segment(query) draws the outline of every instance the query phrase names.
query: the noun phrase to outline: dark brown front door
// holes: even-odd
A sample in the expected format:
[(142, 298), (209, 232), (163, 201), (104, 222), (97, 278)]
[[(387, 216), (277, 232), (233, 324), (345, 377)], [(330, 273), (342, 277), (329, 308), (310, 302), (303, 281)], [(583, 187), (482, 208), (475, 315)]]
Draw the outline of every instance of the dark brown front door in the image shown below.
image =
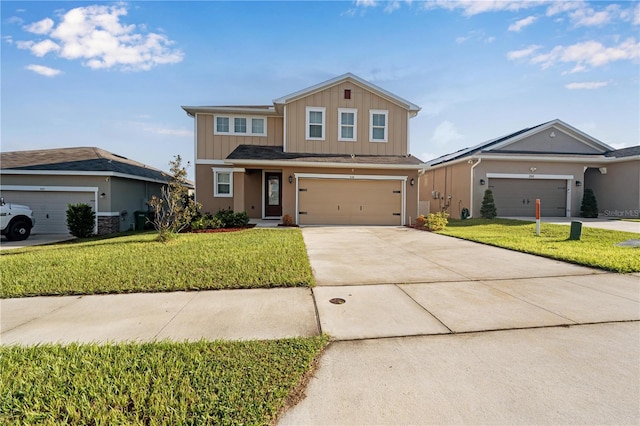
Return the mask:
[(271, 217), (282, 216), (282, 196), (281, 192), (282, 174), (283, 173), (265, 172), (265, 217)]

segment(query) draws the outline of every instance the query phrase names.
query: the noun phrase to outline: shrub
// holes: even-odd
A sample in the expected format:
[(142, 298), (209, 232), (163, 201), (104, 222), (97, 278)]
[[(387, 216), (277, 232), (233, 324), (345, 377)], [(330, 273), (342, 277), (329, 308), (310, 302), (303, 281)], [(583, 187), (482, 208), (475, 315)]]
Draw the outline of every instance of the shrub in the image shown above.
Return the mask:
[(417, 217), (416, 218), (415, 224), (417, 228), (421, 228), (425, 226), (426, 222), (426, 219), (424, 215), (421, 215)]
[(491, 190), (487, 189), (484, 194), (481, 207), (480, 212), (482, 218), (491, 219), (495, 218), (497, 215), (497, 210), (494, 201), (493, 195)]
[(580, 216), (586, 218), (598, 218), (598, 207), (596, 198), (592, 189), (587, 188), (584, 192), (581, 205)]
[(192, 218), (196, 216), (201, 206), (197, 203), (189, 196), (188, 191), (186, 178), (187, 174), (186, 168), (181, 165), (181, 156), (177, 155), (174, 160), (169, 162), (171, 169), (171, 177), (167, 184), (162, 187), (160, 198), (154, 195), (148, 203), (151, 209), (154, 213), (153, 220), (153, 224), (158, 233), (158, 240), (163, 242), (168, 240), (171, 236), (179, 232), (189, 226), (192, 222)]
[(222, 224), (221, 220), (215, 217), (210, 213), (205, 213), (205, 215), (202, 215), (193, 220), (190, 225), (192, 230), (217, 229), (221, 228)]
[(288, 214), (285, 214), (282, 218), (282, 224), (285, 226), (290, 226), (294, 225), (294, 222), (292, 216)]
[(249, 219), (248, 215), (245, 211), (241, 212), (234, 213), (232, 209), (223, 209), (216, 212), (215, 216), (221, 223), (221, 227), (228, 228), (238, 228), (245, 227), (249, 223)]
[(426, 218), (426, 222), (424, 226), (430, 231), (439, 231), (444, 229), (448, 223), (448, 219), (449, 215), (446, 211), (442, 211), (437, 213), (429, 213)]
[(79, 238), (83, 238), (90, 237), (94, 232), (96, 214), (88, 204), (79, 203), (74, 205), (69, 204), (66, 213), (66, 222), (70, 233)]

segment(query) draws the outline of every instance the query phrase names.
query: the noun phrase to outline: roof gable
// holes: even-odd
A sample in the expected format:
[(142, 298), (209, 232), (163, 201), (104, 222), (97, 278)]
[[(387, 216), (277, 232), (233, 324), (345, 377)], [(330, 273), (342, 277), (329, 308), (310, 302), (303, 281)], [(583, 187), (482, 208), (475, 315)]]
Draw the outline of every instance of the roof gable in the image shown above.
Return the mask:
[[(558, 119), (557, 119), (528, 128), (522, 129), (507, 135), (487, 141), (473, 147), (463, 149), (431, 160), (426, 164), (433, 166), (473, 156), (480, 153), (513, 154), (548, 154), (601, 155), (613, 149), (613, 148)], [(539, 136), (543, 134), (545, 138), (558, 139), (559, 143), (555, 143), (542, 145)]]
[(274, 100), (273, 103), (276, 105), (286, 104), (311, 95), (318, 92), (342, 83), (348, 81), (380, 96), (402, 107), (415, 114), (420, 110), (420, 107), (367, 81), (351, 73), (347, 73), (342, 75), (310, 87), (297, 91)]

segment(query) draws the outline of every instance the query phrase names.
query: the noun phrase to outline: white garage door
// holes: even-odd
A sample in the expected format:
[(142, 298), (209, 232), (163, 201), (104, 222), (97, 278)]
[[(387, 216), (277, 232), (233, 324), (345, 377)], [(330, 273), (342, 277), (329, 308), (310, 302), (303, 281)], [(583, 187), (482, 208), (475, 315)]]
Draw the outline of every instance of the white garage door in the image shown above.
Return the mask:
[(523, 179), (489, 178), (489, 187), (492, 191), (498, 216), (514, 216), (535, 217), (535, 199), (541, 199), (541, 216), (548, 217), (566, 217), (567, 180), (541, 179)]
[(299, 225), (401, 225), (402, 217), (402, 180), (360, 180), (338, 179), (302, 178), (299, 182), (298, 203), (299, 209)]
[(68, 208), (68, 204), (75, 204), (82, 203), (89, 204), (95, 210), (95, 195), (93, 192), (49, 191), (31, 191), (3, 190), (2, 195), (5, 199), (5, 201), (29, 206), (33, 211), (36, 222), (36, 226), (33, 228), (32, 233), (43, 234), (66, 234), (69, 232), (66, 223), (66, 212)]

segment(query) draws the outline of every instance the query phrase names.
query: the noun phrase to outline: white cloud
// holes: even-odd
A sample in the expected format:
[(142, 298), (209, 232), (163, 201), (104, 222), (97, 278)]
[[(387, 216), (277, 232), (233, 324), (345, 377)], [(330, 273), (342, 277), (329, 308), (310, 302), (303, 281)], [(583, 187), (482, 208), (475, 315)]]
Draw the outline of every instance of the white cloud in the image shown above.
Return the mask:
[(507, 55), (508, 59), (512, 60), (516, 60), (525, 58), (531, 55), (541, 48), (541, 46), (537, 45), (532, 45), (520, 50), (512, 51), (508, 52)]
[(112, 6), (95, 5), (76, 8), (64, 13), (56, 27), (54, 20), (47, 18), (24, 27), (27, 31), (37, 34), (46, 34), (50, 37), (42, 41), (24, 41), (16, 43), (20, 49), (30, 49), (34, 55), (41, 57), (54, 51), (59, 57), (71, 60), (82, 59), (84, 65), (94, 69), (109, 68), (117, 68), (125, 70), (148, 70), (157, 65), (181, 62), (184, 55), (180, 50), (171, 48), (174, 43), (164, 35), (156, 33), (144, 33), (133, 24), (127, 25), (121, 22), (121, 17), (128, 15), (126, 6), (121, 4)]
[(606, 47), (598, 41), (587, 41), (568, 46), (557, 46), (547, 53), (542, 54), (535, 56), (531, 59), (531, 63), (540, 65), (542, 69), (546, 69), (558, 63), (573, 63), (574, 67), (571, 72), (583, 71), (590, 68), (603, 66), (611, 62), (623, 60), (632, 60), (640, 57), (640, 43), (633, 38), (629, 38), (616, 46)]
[(5, 21), (9, 24), (16, 24), (20, 25), (23, 24), (24, 20), (22, 18), (15, 16), (11, 16)]
[(32, 33), (41, 35), (48, 34), (54, 26), (54, 22), (51, 18), (46, 18), (42, 20), (28, 25), (25, 25), (23, 28), (24, 30)]
[(513, 24), (508, 27), (508, 31), (519, 32), (525, 27), (530, 25), (534, 23), (535, 22), (537, 18), (534, 16), (528, 16), (528, 17), (521, 19), (517, 21)]
[(13, 37), (9, 35), (7, 36), (2, 36), (2, 38), (5, 42), (9, 44), (13, 44)]
[(555, 1), (549, 6), (546, 12), (546, 16), (555, 16), (555, 15), (571, 11), (577, 9), (581, 8), (586, 7), (586, 3), (583, 1)]
[(392, 1), (388, 1), (387, 5), (384, 10), (387, 13), (392, 13), (396, 10), (400, 8), (400, 1), (396, 0)]
[(51, 77), (55, 76), (61, 73), (61, 70), (56, 69), (40, 65), (32, 65), (34, 64), (24, 67), (28, 70), (32, 71), (36, 73), (44, 76)]
[(585, 26), (601, 26), (611, 22), (613, 18), (619, 15), (619, 6), (614, 4), (608, 6), (603, 10), (596, 12), (593, 8), (587, 7), (581, 7), (570, 13), (569, 16), (572, 22), (576, 27)]
[(447, 145), (453, 142), (463, 139), (463, 135), (459, 134), (454, 124), (449, 121), (444, 121), (437, 126), (431, 139), (431, 142), (438, 145)]
[(605, 81), (600, 81), (598, 82), (576, 82), (565, 85), (565, 89), (566, 88), (570, 90), (577, 90), (584, 89), (589, 90), (596, 89), (607, 86), (609, 83)]
[(183, 137), (193, 137), (193, 130), (175, 129), (166, 128), (152, 127), (146, 127), (142, 129), (145, 131), (156, 134)]
[(376, 7), (377, 5), (377, 1), (375, 0), (356, 0), (356, 6), (365, 7)]
[(424, 3), (425, 9), (433, 9), (440, 8), (448, 10), (461, 10), (465, 16), (472, 16), (483, 13), (498, 11), (517, 11), (537, 7), (547, 2), (543, 1), (517, 0), (519, 1), (507, 0), (485, 0), (481, 1), (475, 0), (460, 0), (456, 1), (444, 0), (429, 0)]
[(495, 41), (495, 36), (489, 36), (488, 38), (483, 30), (475, 30), (469, 32), (467, 36), (460, 36), (455, 39), (456, 43), (461, 44), (466, 42), (470, 40), (475, 40), (483, 42), (487, 44), (491, 43)]

